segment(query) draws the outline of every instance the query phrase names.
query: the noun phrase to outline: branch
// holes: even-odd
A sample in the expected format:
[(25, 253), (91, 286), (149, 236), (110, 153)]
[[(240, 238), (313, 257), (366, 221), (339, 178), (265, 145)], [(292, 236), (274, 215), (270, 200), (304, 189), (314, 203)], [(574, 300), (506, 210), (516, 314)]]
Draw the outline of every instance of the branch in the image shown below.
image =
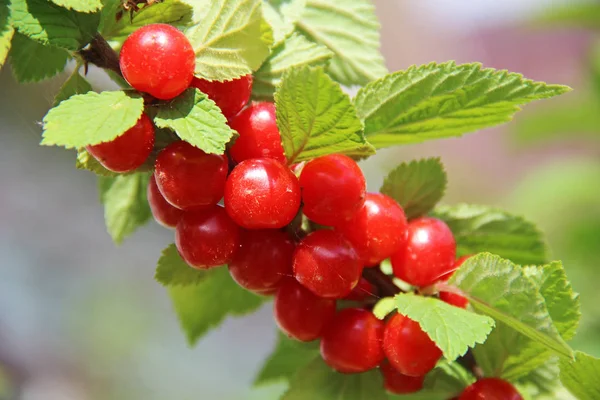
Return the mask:
[(110, 70), (122, 77), (122, 75), (119, 64), (119, 56), (103, 37), (98, 32), (92, 40), (88, 48), (80, 50), (79, 53), (87, 65), (90, 63), (104, 69)]
[(368, 281), (372, 284), (378, 289), (378, 293), (383, 297), (389, 297), (395, 295), (403, 291), (399, 287), (395, 285), (390, 277), (382, 272), (378, 266), (376, 267), (364, 268), (362, 276)]

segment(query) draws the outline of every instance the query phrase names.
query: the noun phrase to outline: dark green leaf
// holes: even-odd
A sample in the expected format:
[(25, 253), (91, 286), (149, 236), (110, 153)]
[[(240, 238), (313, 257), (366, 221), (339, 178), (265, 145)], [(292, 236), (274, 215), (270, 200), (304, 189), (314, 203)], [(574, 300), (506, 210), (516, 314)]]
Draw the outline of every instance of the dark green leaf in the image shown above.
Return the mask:
[(10, 12), (7, 0), (0, 0), (0, 69), (4, 64), (9, 52), (11, 46), (11, 42), (14, 32), (14, 30), (10, 20)]
[(101, 9), (103, 5), (102, 0), (50, 0), (55, 4), (65, 8), (74, 10), (76, 11), (89, 13), (97, 11)]
[(388, 174), (380, 190), (380, 192), (389, 196), (396, 200), (404, 209), (407, 218), (412, 219), (427, 213), (440, 201), (444, 194), (447, 182), (447, 177), (442, 164), (439, 158), (430, 158), (401, 164)]
[(468, 386), (475, 381), (472, 375), (468, 372), (456, 362), (446, 362), (442, 361), (430, 372), (426, 376), (423, 385), (423, 389), (415, 393), (397, 396), (390, 396), (390, 400), (431, 400), (450, 399), (456, 397)]
[(63, 49), (56, 47), (43, 45), (19, 33), (15, 33), (12, 40), (10, 55), (10, 62), (14, 76), (18, 82), (23, 83), (37, 82), (54, 76), (63, 70), (69, 57), (69, 53)]
[(165, 286), (179, 286), (196, 285), (206, 278), (208, 274), (207, 271), (195, 269), (186, 264), (179, 254), (175, 244), (172, 244), (164, 249), (158, 262), (155, 277), (158, 282)]
[(74, 95), (79, 94), (84, 94), (92, 90), (91, 84), (83, 77), (79, 73), (79, 66), (73, 72), (67, 80), (63, 84), (56, 95), (54, 100), (53, 107), (57, 106), (61, 102), (69, 98)]

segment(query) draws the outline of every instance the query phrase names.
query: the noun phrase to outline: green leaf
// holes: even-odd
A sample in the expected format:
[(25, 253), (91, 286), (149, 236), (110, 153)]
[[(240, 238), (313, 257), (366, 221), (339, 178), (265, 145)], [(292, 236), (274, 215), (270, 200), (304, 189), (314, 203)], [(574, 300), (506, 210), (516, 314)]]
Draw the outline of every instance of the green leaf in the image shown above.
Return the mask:
[(149, 177), (149, 173), (136, 173), (128, 175), (122, 175), (114, 177), (99, 177), (99, 189), (101, 202), (104, 206), (104, 214), (106, 226), (108, 231), (115, 243), (120, 244), (124, 239), (149, 220), (151, 216), (151, 212), (146, 197), (146, 193)]
[[(546, 306), (554, 324), (563, 339), (567, 341), (571, 340), (575, 335), (581, 315), (579, 296), (573, 291), (561, 262), (553, 262), (543, 266), (529, 266), (524, 268), (524, 273), (534, 284), (544, 298)], [(553, 356), (552, 352), (537, 343), (533, 343), (517, 355), (509, 357), (505, 363), (503, 377), (509, 380), (516, 380), (542, 365)]]
[(123, 91), (106, 91), (101, 93), (89, 92), (85, 94), (75, 95), (62, 102), (47, 113), (43, 120), (44, 131), (41, 145), (56, 145), (68, 148), (81, 148), (87, 145), (93, 145), (113, 140), (135, 125), (143, 111), (143, 99), (139, 96), (130, 94)]
[(18, 82), (23, 83), (37, 82), (54, 76), (63, 70), (69, 57), (69, 53), (63, 49), (52, 46), (45, 46), (19, 33), (15, 33), (12, 40), (12, 44), (10, 54), (10, 62), (14, 76)]
[(333, 153), (338, 153), (356, 156), (365, 156), (374, 154), (374, 150), (366, 141), (362, 133), (362, 125), (347, 94), (343, 93), (340, 86), (328, 77), (322, 68), (304, 67), (288, 71), (284, 76), (283, 81), (275, 94), (277, 122), (281, 135), (286, 156), (290, 164)]
[(450, 305), (436, 298), (401, 293), (395, 296), (395, 302), (399, 313), (419, 323), (421, 327), (443, 352), (445, 358), (451, 361), (465, 354), (469, 347), (473, 347), (477, 343), (483, 343), (494, 326), (494, 320), (486, 316), (473, 313), (464, 309)]
[(360, 89), (355, 99), (355, 103), (359, 117), (364, 121), (366, 138), (377, 148), (394, 145), (418, 143), (426, 140), (452, 137), (510, 121), (515, 113), (520, 110), (520, 106), (534, 100), (552, 97), (567, 92), (570, 88), (559, 85), (550, 85), (525, 79), (519, 74), (491, 69), (482, 69), (480, 63), (456, 65), (453, 61), (441, 64), (433, 63), (393, 73), (371, 83)]
[(541, 233), (533, 224), (520, 217), (512, 215), (501, 210), (485, 206), (460, 204), (453, 206), (442, 206), (435, 209), (433, 216), (444, 220), (452, 230), (457, 243), (457, 252), (459, 256), (475, 254), (481, 252), (489, 252), (523, 265), (534, 264), (544, 264), (547, 260), (547, 249)]
[(102, 0), (50, 0), (54, 3), (59, 6), (81, 12), (87, 13), (91, 13), (100, 10), (103, 6)]
[(291, 381), (288, 391), (281, 398), (281, 400), (331, 400), (335, 399), (352, 400), (387, 400), (387, 396), (383, 387), (382, 377), (377, 370), (372, 370), (364, 373), (356, 374), (344, 374), (338, 373), (333, 370), (323, 362), (319, 355), (310, 363), (300, 370)]
[(193, 345), (209, 330), (218, 326), (228, 316), (240, 316), (255, 311), (267, 299), (253, 294), (239, 287), (231, 278), (226, 267), (220, 267), (207, 270), (203, 280), (195, 285), (179, 286), (170, 286), (168, 289), (173, 305), (189, 344)]
[(427, 374), (423, 383), (423, 387), (420, 391), (410, 394), (398, 396), (390, 396), (390, 400), (394, 399), (401, 400), (429, 400), (450, 399), (458, 396), (464, 389), (475, 381), (474, 377), (456, 362), (452, 362), (442, 361), (431, 371)]
[(163, 23), (183, 27), (191, 23), (193, 12), (193, 7), (178, 0), (165, 0), (164, 2), (152, 4), (144, 7), (134, 14), (132, 19), (126, 14), (118, 20), (115, 17), (114, 7), (110, 20), (107, 15), (103, 20), (101, 34), (108, 40), (112, 47), (118, 50), (129, 35), (139, 28), (146, 25), (156, 23)]
[(54, 98), (53, 107), (55, 107), (63, 101), (69, 98), (74, 95), (80, 94), (84, 94), (88, 92), (92, 91), (92, 87), (90, 83), (83, 77), (79, 73), (79, 67), (77, 67), (70, 76), (63, 84)]
[(381, 320), (385, 319), (387, 315), (396, 310), (396, 303), (394, 297), (385, 297), (380, 299), (379, 299), (373, 308), (372, 312), (377, 318)]
[(562, 338), (554, 325), (544, 299), (532, 281), (526, 277), (523, 268), (495, 255), (484, 253), (467, 259), (449, 280), (449, 284), (458, 287), (469, 300), (473, 308), (480, 313), (490, 316), (496, 320), (496, 327), (484, 344), (475, 347), (474, 353), (478, 363), (487, 375), (501, 375), (508, 355), (517, 354), (533, 341), (543, 345), (558, 355), (565, 357), (572, 357), (572, 351)]
[(225, 146), (231, 139), (235, 133), (227, 124), (227, 120), (222, 114), (218, 106), (203, 93), (196, 89), (191, 88), (172, 101), (163, 105), (159, 109), (154, 121), (159, 128), (169, 128), (175, 131), (180, 138), (201, 149), (207, 153), (224, 154)]
[(0, 69), (3, 65), (8, 55), (11, 45), (11, 41), (14, 33), (14, 29), (11, 23), (10, 18), (10, 9), (9, 11), (7, 0), (0, 0)]
[(318, 342), (304, 343), (291, 339), (280, 332), (278, 334), (278, 340), (275, 348), (262, 367), (254, 383), (255, 386), (274, 383), (280, 381), (289, 381), (296, 373), (300, 369), (310, 362), (319, 355), (319, 349)]
[(591, 356), (581, 352), (575, 352), (575, 361), (571, 362), (565, 359), (560, 360), (560, 380), (567, 389), (580, 400), (595, 400), (600, 399), (600, 359)]
[(269, 54), (269, 47), (273, 41), (271, 27), (263, 20), (261, 8), (262, 0), (201, 0), (202, 7), (195, 8), (201, 12), (197, 19), (198, 23), (187, 30), (186, 35), (192, 44), (196, 53), (196, 74), (206, 79), (222, 81), (236, 78), (251, 73), (259, 68)]
[(329, 74), (337, 81), (347, 86), (356, 85), (363, 85), (386, 74), (387, 70), (385, 66), (383, 57), (380, 52), (379, 23), (375, 14), (373, 4), (367, 0), (307, 0), (305, 9), (300, 20), (296, 23), (300, 31), (313, 41), (325, 45), (335, 54), (328, 69)]
[(430, 158), (401, 164), (388, 174), (380, 190), (380, 192), (391, 197), (399, 203), (403, 208), (406, 214), (407, 218), (412, 219), (427, 213), (440, 201), (444, 194), (447, 183), (447, 177), (442, 164), (439, 158)]
[(92, 156), (84, 149), (79, 149), (77, 153), (76, 164), (76, 168), (83, 170), (88, 170), (100, 176), (109, 177), (115, 177), (120, 175), (107, 169), (103, 166)]
[(206, 278), (207, 274), (206, 270), (200, 270), (190, 267), (181, 257), (174, 243), (165, 248), (163, 251), (157, 265), (155, 276), (155, 280), (165, 286), (179, 286), (196, 285)]
[(319, 45), (311, 42), (299, 34), (293, 34), (278, 45), (274, 47), (270, 56), (254, 74), (253, 93), (253, 98), (264, 99), (272, 102), (274, 92), (281, 82), (283, 74), (289, 69), (306, 65), (323, 65), (331, 58), (332, 54), (325, 46)]
[(306, 4), (306, 0), (263, 0), (262, 8), (264, 17), (271, 27), (273, 32), (274, 43), (279, 43), (291, 34), (295, 28), (295, 24), (302, 14)]
[(78, 12), (61, 7), (46, 0), (11, 0), (11, 10), (14, 27), (21, 33), (45, 45), (51, 45), (74, 51), (78, 50), (90, 42), (96, 31), (99, 21), (99, 13), (91, 14)]

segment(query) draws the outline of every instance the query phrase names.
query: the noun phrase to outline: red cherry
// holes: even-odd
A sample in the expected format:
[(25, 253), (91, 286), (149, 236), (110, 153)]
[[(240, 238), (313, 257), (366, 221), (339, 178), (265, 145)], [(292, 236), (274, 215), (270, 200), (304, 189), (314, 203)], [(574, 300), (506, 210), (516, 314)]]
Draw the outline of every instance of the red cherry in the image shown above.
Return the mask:
[(329, 230), (318, 230), (310, 234), (300, 241), (296, 248), (293, 259), (293, 267), (294, 275), (299, 282), (318, 296), (326, 298), (342, 298), (349, 295), (360, 279), (362, 271), (362, 266), (355, 251), (347, 240), (337, 232)]
[(180, 94), (189, 86), (194, 74), (195, 64), (195, 52), (185, 35), (177, 29), (167, 24), (149, 24), (134, 31), (124, 42), (120, 53), (119, 64), (124, 77), (131, 86), (137, 90), (148, 93), (156, 98), (165, 100), (173, 98)]
[(179, 209), (189, 209), (207, 206), (216, 204), (223, 196), (228, 169), (228, 161), (226, 156), (222, 155), (208, 154), (184, 141), (178, 141), (169, 145), (159, 153), (155, 166), (155, 177), (160, 191), (168, 202)]
[(176, 230), (176, 245), (182, 258), (191, 266), (198, 269), (206, 269), (225, 264), (231, 261), (238, 247), (240, 238), (240, 229), (230, 218), (222, 207), (214, 205), (205, 209), (185, 212), (178, 224)]
[(271, 291), (276, 288), (281, 279), (292, 274), (292, 257), (295, 245), (286, 233), (278, 230), (260, 230), (243, 232), (239, 249), (228, 267), (232, 278), (242, 287), (248, 290), (263, 293)]
[(231, 147), (229, 151), (233, 159), (238, 162), (253, 158), (272, 158), (284, 164), (286, 163), (286, 159), (282, 145), (280, 133), (276, 123), (275, 104), (267, 102), (261, 102), (252, 104), (230, 120), (230, 124), (231, 128), (237, 131), (240, 135)]
[(482, 378), (465, 389), (459, 397), (459, 400), (523, 400), (523, 398), (512, 384), (502, 379), (496, 378)]
[(361, 302), (373, 296), (377, 296), (377, 288), (371, 283), (367, 280), (365, 278), (361, 277), (357, 285), (348, 296), (344, 297), (344, 300), (356, 301)]
[(253, 77), (249, 74), (233, 80), (221, 82), (217, 81), (210, 81), (195, 77), (192, 80), (191, 85), (206, 94), (210, 99), (214, 101), (221, 110), (224, 116), (229, 119), (235, 116), (248, 102), (252, 91)]
[(367, 193), (364, 205), (351, 219), (336, 227), (352, 244), (359, 254), (365, 265), (372, 266), (388, 258), (404, 246), (407, 226), (406, 218), (403, 210), (391, 197), (378, 193)]
[(281, 228), (290, 223), (297, 213), (300, 206), (300, 190), (298, 179), (287, 167), (273, 159), (266, 158), (262, 159), (252, 159), (244, 161), (234, 168), (226, 182), (224, 200), (226, 209), (232, 219), (241, 226), (248, 229)]
[(384, 328), (384, 323), (378, 319), (369, 311), (358, 308), (349, 308), (339, 311), (326, 327), (322, 337), (320, 349), (321, 355), (326, 363), (340, 373), (358, 373), (367, 371), (376, 367), (384, 360), (384, 354), (382, 348), (382, 339)]
[(151, 211), (155, 220), (162, 225), (169, 228), (174, 228), (177, 224), (183, 214), (183, 211), (174, 207), (164, 199), (158, 188), (154, 175), (153, 174), (150, 178), (147, 189), (147, 197)]
[(438, 219), (425, 217), (413, 220), (408, 224), (407, 243), (390, 258), (395, 276), (410, 284), (421, 287), (431, 285), (453, 269), (456, 250), (456, 243), (451, 231), (445, 223)]
[(150, 119), (144, 112), (134, 126), (112, 141), (101, 143), (96, 145), (86, 146), (86, 150), (101, 164), (109, 170), (120, 173), (133, 171), (142, 165), (147, 159), (153, 149), (155, 138), (155, 133), (154, 128)]
[(299, 179), (302, 190), (303, 212), (307, 217), (318, 224), (332, 226), (337, 225), (351, 218), (364, 204), (366, 193), (366, 181), (357, 163), (349, 157), (341, 154), (331, 154), (311, 160), (303, 168)]
[(314, 340), (320, 337), (326, 324), (332, 319), (335, 314), (336, 306), (336, 301), (331, 299), (326, 299), (316, 296), (311, 292), (298, 283), (295, 279), (289, 278), (285, 278), (282, 282), (275, 296), (274, 307), (275, 319), (280, 329), (290, 337), (306, 342)]
[(385, 360), (380, 366), (380, 372), (382, 373), (384, 380), (384, 386), (387, 391), (394, 394), (407, 394), (416, 392), (422, 389), (425, 376), (411, 376), (405, 375), (396, 370), (387, 360)]
[(436, 363), (442, 357), (442, 352), (422, 329), (418, 323), (396, 312), (388, 321), (385, 328), (383, 343), (383, 348), (386, 356), (393, 367), (402, 374), (412, 376), (422, 376), (426, 374), (435, 367)]

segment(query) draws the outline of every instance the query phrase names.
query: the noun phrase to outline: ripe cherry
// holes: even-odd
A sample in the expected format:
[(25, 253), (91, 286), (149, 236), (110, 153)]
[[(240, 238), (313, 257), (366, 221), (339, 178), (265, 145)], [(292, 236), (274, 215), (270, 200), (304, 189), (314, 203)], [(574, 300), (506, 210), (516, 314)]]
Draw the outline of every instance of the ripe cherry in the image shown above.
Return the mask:
[(183, 211), (173, 206), (164, 199), (158, 188), (154, 175), (153, 174), (150, 178), (147, 189), (147, 197), (151, 211), (155, 220), (162, 225), (169, 228), (173, 228), (176, 226), (183, 214)]
[(325, 299), (317, 296), (305, 288), (292, 278), (286, 278), (282, 282), (275, 296), (274, 309), (275, 319), (280, 329), (290, 337), (302, 341), (306, 342), (314, 340), (320, 337), (326, 324), (332, 319), (335, 314), (336, 306), (336, 301), (331, 299)]
[(376, 367), (384, 360), (384, 354), (382, 348), (382, 339), (384, 328), (384, 323), (378, 319), (369, 311), (358, 308), (347, 308), (338, 312), (324, 330), (320, 348), (321, 356), (327, 364), (339, 372), (344, 373), (358, 373), (367, 371)]
[[(466, 308), (469, 302), (467, 298), (459, 294), (441, 290), (439, 294), (439, 297), (442, 301), (460, 308)], [(457, 259), (454, 264), (453, 270), (440, 278), (440, 281), (447, 281), (462, 264), (465, 260), (472, 256), (469, 255), (468, 256), (464, 256)]]
[(230, 127), (238, 132), (239, 136), (229, 150), (230, 154), (237, 163), (252, 158), (272, 158), (284, 164), (286, 163), (286, 159), (282, 145), (280, 133), (276, 123), (275, 104), (267, 102), (261, 102), (252, 104), (230, 120)]
[(393, 394), (407, 394), (416, 392), (422, 389), (425, 376), (411, 376), (405, 375), (396, 370), (387, 360), (385, 360), (380, 366), (380, 372), (382, 373), (384, 380), (384, 386), (387, 391)]
[(149, 24), (134, 31), (125, 41), (120, 52), (119, 64), (124, 77), (131, 86), (137, 90), (148, 93), (156, 98), (164, 100), (174, 98), (187, 88), (192, 80), (195, 67), (195, 53), (190, 43), (183, 33), (172, 26), (165, 24)]
[(318, 224), (332, 226), (337, 225), (351, 218), (364, 205), (366, 193), (366, 182), (364, 176), (357, 163), (349, 157), (341, 154), (331, 154), (311, 160), (303, 168), (299, 179), (302, 190), (303, 212), (307, 217)]
[(421, 287), (431, 285), (453, 269), (456, 250), (456, 243), (451, 231), (443, 221), (433, 218), (423, 217), (411, 221), (408, 225), (407, 242), (391, 258), (394, 275), (407, 283)]
[(362, 271), (362, 265), (356, 253), (349, 242), (340, 234), (331, 230), (318, 230), (303, 238), (297, 246), (293, 258), (293, 269), (294, 275), (299, 282), (318, 296), (326, 298), (342, 298), (349, 295), (360, 279)]
[(231, 173), (226, 182), (224, 200), (226, 209), (232, 219), (241, 226), (248, 229), (281, 228), (290, 223), (297, 213), (300, 206), (300, 189), (297, 177), (284, 165), (273, 159), (264, 158), (246, 160), (236, 166)]
[(523, 398), (512, 384), (502, 379), (496, 378), (482, 378), (465, 389), (459, 397), (459, 400), (522, 400)]
[(230, 119), (240, 112), (244, 106), (248, 103), (252, 90), (253, 76), (249, 74), (233, 80), (221, 82), (217, 81), (210, 81), (195, 77), (192, 80), (191, 85), (206, 94), (210, 99), (214, 101), (221, 110), (226, 119)]
[(168, 202), (179, 209), (192, 209), (216, 204), (223, 196), (228, 169), (228, 161), (226, 156), (222, 155), (208, 154), (184, 141), (179, 141), (170, 144), (158, 154), (155, 166), (155, 175), (158, 188)]
[(278, 230), (243, 231), (240, 243), (240, 247), (233, 259), (228, 266), (232, 278), (242, 287), (248, 290), (263, 293), (271, 291), (276, 288), (283, 277), (292, 275), (292, 257), (295, 245), (286, 233)]
[(182, 258), (191, 266), (198, 269), (206, 269), (225, 264), (230, 262), (239, 246), (240, 234), (240, 229), (230, 218), (222, 207), (216, 205), (203, 209), (185, 212), (178, 224), (176, 230), (176, 245)]
[(418, 323), (401, 314), (397, 313), (390, 318), (386, 324), (383, 341), (383, 348), (386, 356), (390, 363), (396, 370), (405, 375), (412, 376), (422, 376), (426, 374), (435, 367), (436, 363), (442, 357), (442, 352), (422, 329)]
[(359, 254), (365, 265), (372, 266), (388, 258), (404, 246), (407, 226), (406, 218), (403, 210), (391, 197), (378, 193), (367, 193), (365, 202), (361, 209), (349, 220), (337, 226), (336, 230), (342, 233), (352, 244)]
[(144, 112), (134, 126), (112, 141), (101, 143), (96, 145), (86, 146), (86, 150), (101, 164), (106, 168), (114, 172), (120, 173), (133, 171), (142, 165), (146, 160), (150, 154), (153, 148), (155, 139), (155, 133), (154, 128), (150, 119)]
[(364, 301), (369, 298), (377, 295), (377, 287), (364, 278), (362, 276), (358, 283), (349, 295), (343, 298), (345, 300), (356, 301), (360, 302)]

